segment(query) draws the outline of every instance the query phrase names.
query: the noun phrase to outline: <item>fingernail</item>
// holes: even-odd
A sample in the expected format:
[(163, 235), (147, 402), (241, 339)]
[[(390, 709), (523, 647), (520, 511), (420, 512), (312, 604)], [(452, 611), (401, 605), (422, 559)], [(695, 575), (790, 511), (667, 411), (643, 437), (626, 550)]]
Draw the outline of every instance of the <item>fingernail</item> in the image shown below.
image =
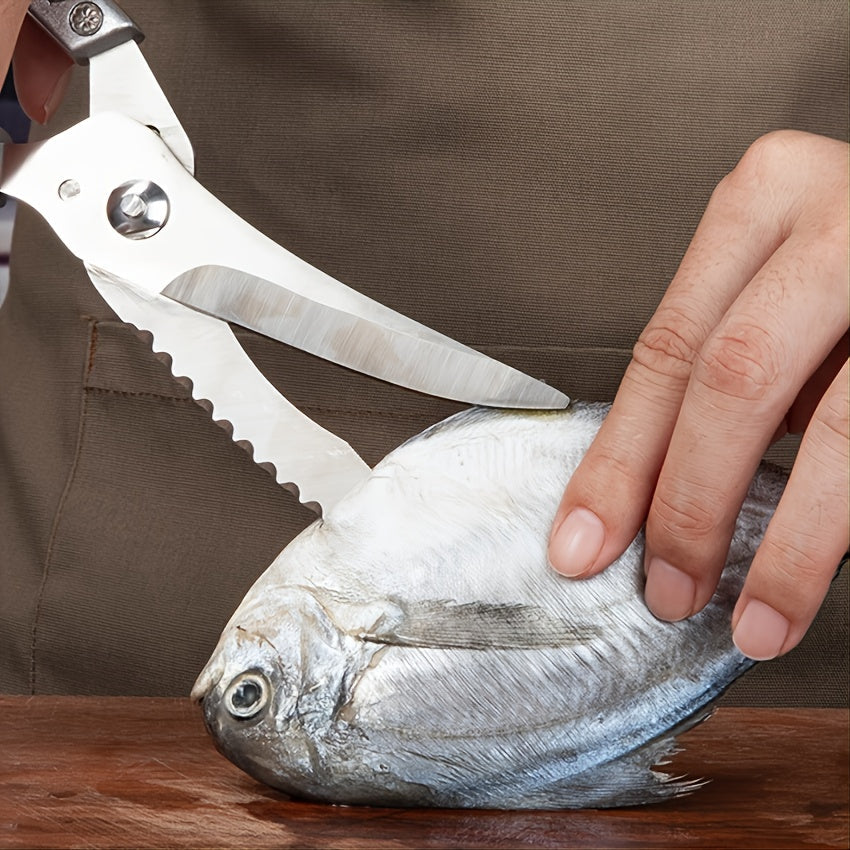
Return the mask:
[(733, 632), (733, 642), (743, 654), (754, 660), (760, 661), (772, 659), (779, 655), (790, 631), (790, 623), (783, 615), (768, 605), (758, 600), (752, 599), (746, 605)]
[(600, 519), (592, 512), (585, 508), (575, 508), (566, 517), (551, 538), (549, 549), (550, 564), (557, 572), (569, 577), (578, 577), (592, 567), (601, 552), (605, 539), (605, 528)]
[(696, 583), (690, 576), (659, 557), (653, 557), (648, 564), (645, 592), (645, 602), (654, 615), (660, 619), (668, 621), (676, 621), (684, 619), (692, 613), (695, 601)]

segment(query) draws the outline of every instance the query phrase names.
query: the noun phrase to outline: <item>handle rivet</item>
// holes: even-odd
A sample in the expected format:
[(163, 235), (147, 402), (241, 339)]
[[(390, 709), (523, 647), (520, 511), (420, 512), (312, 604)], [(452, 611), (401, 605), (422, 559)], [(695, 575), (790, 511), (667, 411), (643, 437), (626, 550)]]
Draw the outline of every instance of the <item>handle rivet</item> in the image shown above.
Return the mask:
[(76, 34), (84, 37), (93, 35), (99, 31), (104, 21), (104, 16), (100, 7), (95, 2), (81, 2), (72, 8), (69, 14), (69, 23), (72, 29)]
[(58, 188), (58, 194), (62, 200), (69, 200), (79, 195), (81, 190), (80, 186), (77, 180), (72, 179), (68, 179), (63, 181)]

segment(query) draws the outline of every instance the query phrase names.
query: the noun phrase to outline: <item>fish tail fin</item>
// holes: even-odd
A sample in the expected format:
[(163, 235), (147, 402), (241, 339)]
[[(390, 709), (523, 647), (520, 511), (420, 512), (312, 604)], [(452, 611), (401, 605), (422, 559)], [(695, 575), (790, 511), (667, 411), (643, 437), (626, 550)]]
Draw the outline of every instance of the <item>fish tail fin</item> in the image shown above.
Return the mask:
[(572, 777), (564, 788), (564, 798), (560, 805), (576, 806), (576, 794), (581, 797), (580, 806), (605, 808), (642, 805), (688, 795), (707, 784), (710, 780), (703, 778), (691, 778), (684, 775), (672, 775), (656, 769), (668, 765), (674, 755), (682, 751), (676, 737), (708, 719), (713, 712), (713, 707), (704, 707), (661, 735), (611, 761), (598, 765), (579, 775)]
[(704, 707), (661, 735), (614, 759), (565, 776), (551, 776), (552, 766), (548, 766), (546, 778), (537, 771), (533, 779), (527, 776), (522, 794), (518, 794), (516, 785), (503, 787), (483, 801), (479, 800), (476, 804), (489, 808), (527, 808), (550, 809), (607, 808), (642, 805), (688, 795), (707, 784), (711, 780), (669, 774), (657, 769), (670, 763), (671, 758), (683, 749), (677, 745), (677, 736), (708, 718), (712, 712), (712, 708)]

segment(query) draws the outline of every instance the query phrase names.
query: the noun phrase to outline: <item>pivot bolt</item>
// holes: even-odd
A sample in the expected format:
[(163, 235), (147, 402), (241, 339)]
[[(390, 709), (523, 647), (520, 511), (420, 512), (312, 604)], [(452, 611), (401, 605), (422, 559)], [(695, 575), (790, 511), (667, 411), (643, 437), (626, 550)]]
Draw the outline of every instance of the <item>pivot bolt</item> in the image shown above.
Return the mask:
[(137, 180), (125, 183), (113, 190), (108, 199), (107, 212), (111, 226), (121, 235), (134, 240), (148, 238), (158, 232), (166, 224), (169, 214), (169, 200), (162, 188), (148, 180)]

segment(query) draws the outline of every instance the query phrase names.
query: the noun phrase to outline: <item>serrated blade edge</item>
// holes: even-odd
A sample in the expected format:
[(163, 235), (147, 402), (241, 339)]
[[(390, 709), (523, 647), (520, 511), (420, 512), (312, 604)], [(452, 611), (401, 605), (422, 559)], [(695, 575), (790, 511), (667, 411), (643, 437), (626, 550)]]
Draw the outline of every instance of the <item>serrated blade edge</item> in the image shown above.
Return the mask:
[(302, 503), (325, 514), (340, 499), (368, 476), (371, 469), (345, 441), (318, 425), (282, 396), (260, 372), (242, 348), (226, 323), (198, 312), (158, 294), (153, 295), (123, 280), (119, 281), (102, 270), (87, 265), (88, 273), (98, 291), (123, 320), (153, 334), (154, 350), (167, 353), (171, 358), (173, 375), (190, 379), (193, 399), (209, 401), (213, 408), (213, 419), (228, 421), (233, 427), (232, 438), (237, 443), (248, 442), (252, 447), (254, 461), (260, 465), (272, 464), (276, 480), (288, 489), (295, 488)]

